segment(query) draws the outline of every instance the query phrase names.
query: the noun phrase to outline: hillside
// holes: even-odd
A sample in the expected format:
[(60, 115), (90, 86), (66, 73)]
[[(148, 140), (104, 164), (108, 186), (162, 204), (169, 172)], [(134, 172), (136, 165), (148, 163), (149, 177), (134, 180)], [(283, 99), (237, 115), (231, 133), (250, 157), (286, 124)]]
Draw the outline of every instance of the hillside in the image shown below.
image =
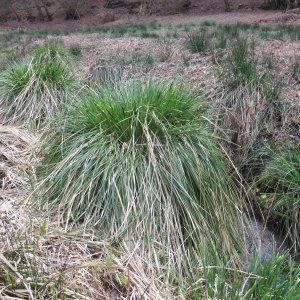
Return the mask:
[[(47, 23), (47, 26), (55, 26), (55, 24), (62, 24), (66, 25), (75, 23), (84, 24), (100, 24), (109, 23), (115, 21), (134, 19), (138, 17), (152, 15), (156, 16), (171, 15), (176, 15), (180, 14), (188, 17), (202, 15), (207, 15), (225, 13), (225, 4), (224, 0), (180, 0), (170, 1), (152, 0), (153, 4), (146, 7), (141, 5), (139, 0), (70, 0), (66, 1), (56, 0), (39, 0), (25, 1), (17, 0), (9, 2), (4, 0), (0, 0), (0, 20), (3, 25), (14, 26), (22, 25), (31, 26), (36, 24)], [(243, 0), (230, 0), (229, 3), (231, 11), (242, 13), (257, 12), (262, 6), (265, 0), (253, 0), (249, 1)], [(264, 11), (263, 14), (270, 12)]]

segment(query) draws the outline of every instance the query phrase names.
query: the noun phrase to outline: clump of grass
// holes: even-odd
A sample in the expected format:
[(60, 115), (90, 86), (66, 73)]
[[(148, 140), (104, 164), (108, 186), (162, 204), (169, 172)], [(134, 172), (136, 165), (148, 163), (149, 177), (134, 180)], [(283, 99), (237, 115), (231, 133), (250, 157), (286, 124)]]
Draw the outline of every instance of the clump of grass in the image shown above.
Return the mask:
[(247, 39), (243, 38), (238, 38), (234, 44), (232, 45), (232, 49), (226, 61), (222, 75), (223, 79), (229, 88), (233, 89), (241, 85), (258, 81), (257, 80), (257, 71), (256, 67), (257, 63), (254, 54), (254, 50), (253, 45), (250, 45)]
[(277, 64), (277, 62), (272, 53), (267, 53), (262, 56), (262, 62), (263, 66), (265, 66), (269, 71), (270, 69), (270, 71), (275, 69)]
[(117, 84), (123, 79), (124, 67), (119, 65), (107, 65), (103, 66), (97, 66), (95, 67), (91, 70), (89, 78), (92, 84), (97, 86), (100, 85), (107, 85), (112, 86)]
[(192, 257), (201, 243), (209, 247), (216, 244), (221, 245), (218, 253), (230, 253), (234, 259), (238, 249), (242, 251), (241, 231), (244, 220), (240, 200), (214, 139), (207, 127), (205, 119), (201, 117), (204, 110), (198, 99), (189, 92), (173, 84), (135, 81), (123, 86), (100, 89), (98, 94), (85, 98), (82, 102), (69, 110), (60, 122), (56, 121), (51, 130), (45, 137), (45, 155), (39, 175), (41, 184), (38, 189), (44, 192), (43, 203), (49, 205), (52, 211), (65, 223), (82, 222), (87, 226), (96, 226), (102, 236), (116, 242), (125, 241), (128, 247), (134, 243), (139, 242), (139, 250), (147, 257), (146, 266), (157, 270), (174, 268), (179, 278), (185, 272), (190, 273)]
[(299, 253), (300, 247), (300, 223), (299, 219), (300, 209), (300, 168), (300, 150), (289, 150), (276, 153), (272, 153), (272, 156), (261, 175), (257, 178), (257, 185), (259, 189), (259, 203), (262, 211), (265, 216), (269, 216), (280, 223), (280, 224), (284, 229), (284, 233), (287, 234), (292, 242), (295, 253)]
[(155, 62), (155, 58), (153, 54), (149, 53), (141, 52), (130, 52), (128, 53), (123, 53), (119, 55), (112, 58), (112, 62), (114, 65), (118, 65), (122, 67), (132, 66), (140, 68), (143, 68), (143, 70), (148, 71), (151, 69)]
[(166, 41), (163, 47), (160, 51), (158, 55), (159, 61), (162, 62), (166, 62), (170, 61), (173, 55), (173, 52), (170, 46), (167, 45), (167, 43)]
[(195, 297), (190, 299), (199, 299), (196, 295), (202, 294), (204, 299), (216, 299), (233, 300), (248, 299), (252, 300), (259, 299), (298, 299), (300, 291), (300, 283), (299, 279), (300, 273), (300, 267), (292, 258), (285, 254), (275, 254), (267, 261), (262, 263), (259, 256), (256, 252), (251, 259), (249, 265), (245, 270), (233, 269), (229, 267), (222, 261), (216, 264), (213, 259), (213, 263), (207, 260), (203, 268), (204, 273), (203, 280), (203, 291), (194, 291)]
[(249, 88), (248, 86), (241, 86), (232, 91), (228, 91), (216, 99), (213, 112), (217, 118), (216, 122), (221, 130), (218, 130), (219, 135), (223, 136), (225, 141), (229, 141), (228, 149), (232, 151), (232, 156), (235, 162), (244, 164), (248, 160), (248, 156), (254, 151), (259, 141), (264, 140), (266, 135), (270, 135), (270, 133), (275, 132), (275, 128), (280, 124), (284, 108), (281, 101), (271, 100), (258, 89)]
[(3, 73), (0, 80), (0, 93), (1, 97), (0, 104), (2, 121), (10, 123), (21, 123), (28, 122), (37, 126), (41, 125), (48, 119), (52, 117), (59, 109), (62, 103), (73, 89), (75, 85), (75, 80), (73, 74), (64, 62), (64, 58), (65, 54), (64, 49), (55, 44), (51, 44), (35, 48), (33, 55), (28, 62), (20, 63), (14, 65)]
[(227, 45), (228, 41), (227, 42), (228, 38), (224, 32), (220, 31), (222, 32), (217, 33), (217, 44), (216, 42), (215, 47), (221, 49), (225, 49)]
[(82, 55), (82, 49), (80, 45), (79, 44), (75, 44), (69, 47), (69, 51), (70, 55), (76, 58), (80, 58)]
[(300, 57), (295, 57), (295, 58), (291, 65), (290, 70), (293, 78), (299, 82), (300, 82)]
[(225, 87), (233, 90), (242, 86), (245, 86), (252, 90), (259, 90), (267, 98), (272, 101), (278, 100), (281, 92), (281, 83), (271, 78), (269, 71), (264, 69), (262, 70), (259, 69), (259, 61), (255, 53), (254, 41), (250, 42), (245, 38), (239, 38), (232, 44), (232, 49), (226, 58), (220, 73), (220, 77), (223, 82)]
[(207, 51), (207, 50), (209, 47), (209, 37), (207, 33), (208, 32), (202, 31), (198, 32), (194, 32), (190, 34), (188, 34), (187, 45), (188, 49), (193, 53), (201, 53)]

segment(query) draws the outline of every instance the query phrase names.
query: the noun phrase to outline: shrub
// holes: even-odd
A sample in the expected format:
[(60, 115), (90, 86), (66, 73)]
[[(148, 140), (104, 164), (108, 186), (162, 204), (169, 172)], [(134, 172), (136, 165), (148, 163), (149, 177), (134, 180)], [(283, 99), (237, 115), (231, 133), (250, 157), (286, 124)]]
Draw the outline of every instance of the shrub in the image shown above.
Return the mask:
[(191, 34), (188, 35), (187, 45), (188, 49), (194, 53), (198, 53), (205, 52), (209, 47), (209, 39), (208, 34), (204, 31), (200, 31), (202, 32), (195, 32)]
[(269, 216), (280, 223), (279, 228), (284, 228), (284, 233), (288, 235), (293, 244), (295, 253), (299, 253), (300, 247), (300, 223), (299, 219), (300, 209), (300, 168), (300, 150), (289, 150), (276, 153), (272, 153), (272, 156), (261, 175), (257, 178), (257, 184), (259, 188), (259, 203), (262, 211), (266, 217)]
[(0, 102), (1, 112), (1, 116), (4, 122), (13, 123), (18, 123), (29, 122), (37, 126), (41, 125), (48, 119), (54, 115), (58, 110), (62, 102), (66, 99), (66, 95), (73, 90), (75, 81), (70, 69), (63, 62), (63, 49), (53, 44), (36, 48), (33, 56), (28, 62), (15, 64), (9, 69), (3, 73), (0, 82), (0, 92), (1, 98)]
[(173, 84), (135, 81), (112, 89), (106, 87), (101, 89), (98, 94), (87, 97), (79, 104), (67, 111), (60, 122), (56, 121), (46, 137), (44, 150), (46, 154), (39, 175), (41, 183), (39, 187), (45, 192), (43, 200), (62, 221), (67, 223), (82, 222), (87, 226), (96, 225), (102, 236), (116, 241), (125, 240), (128, 245), (139, 242), (139, 252), (144, 250), (148, 259), (147, 264), (165, 268), (174, 267), (179, 276), (184, 272), (190, 272), (188, 257), (193, 256), (198, 246), (204, 243), (208, 246), (218, 244), (223, 251), (235, 255), (237, 250), (243, 248), (240, 236), (243, 220), (240, 201), (230, 177), (226, 170), (218, 148), (202, 116), (203, 108), (191, 93)]

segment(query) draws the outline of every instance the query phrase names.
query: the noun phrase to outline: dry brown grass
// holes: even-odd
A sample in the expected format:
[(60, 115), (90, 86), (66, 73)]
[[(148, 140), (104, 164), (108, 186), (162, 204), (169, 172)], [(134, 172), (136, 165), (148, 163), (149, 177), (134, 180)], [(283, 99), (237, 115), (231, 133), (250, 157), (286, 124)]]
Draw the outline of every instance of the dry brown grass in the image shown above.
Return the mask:
[[(160, 282), (158, 274), (152, 274), (153, 278), (143, 270), (143, 258), (137, 253), (130, 252), (125, 243), (116, 249), (99, 239), (95, 233), (78, 231), (68, 232), (56, 224), (42, 218), (33, 207), (20, 205), (31, 192), (31, 186), (34, 182), (34, 170), (39, 160), (34, 154), (39, 138), (25, 129), (0, 125), (0, 159), (1, 181), (0, 208), (0, 299), (49, 299), (53, 297), (65, 297), (69, 299), (119, 299), (123, 298), (140, 299), (166, 299), (171, 293), (167, 286)], [(135, 245), (134, 249), (138, 249), (139, 245)], [(160, 290), (158, 286), (165, 286)]]

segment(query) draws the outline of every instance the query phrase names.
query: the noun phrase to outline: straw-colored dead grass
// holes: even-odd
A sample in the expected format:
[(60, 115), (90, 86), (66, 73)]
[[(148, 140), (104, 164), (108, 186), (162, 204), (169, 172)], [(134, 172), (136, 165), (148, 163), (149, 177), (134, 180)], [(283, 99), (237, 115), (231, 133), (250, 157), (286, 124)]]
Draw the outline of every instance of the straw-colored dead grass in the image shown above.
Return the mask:
[[(104, 243), (91, 233), (74, 232), (70, 233), (60, 230), (56, 223), (52, 225), (51, 221), (39, 218), (39, 213), (19, 205), (30, 193), (31, 185), (34, 180), (34, 169), (38, 162), (38, 158), (33, 154), (38, 142), (38, 137), (21, 128), (0, 125), (0, 169), (1, 173), (0, 216), (0, 299), (7, 299), (49, 299), (53, 297), (65, 297), (69, 299), (119, 299), (123, 298), (140, 299), (166, 299), (171, 293), (167, 286), (164, 286), (163, 293), (156, 287), (155, 280), (146, 276), (143, 270), (143, 258), (133, 253), (128, 251), (125, 244), (117, 250)], [(155, 275), (159, 282), (159, 274)]]

